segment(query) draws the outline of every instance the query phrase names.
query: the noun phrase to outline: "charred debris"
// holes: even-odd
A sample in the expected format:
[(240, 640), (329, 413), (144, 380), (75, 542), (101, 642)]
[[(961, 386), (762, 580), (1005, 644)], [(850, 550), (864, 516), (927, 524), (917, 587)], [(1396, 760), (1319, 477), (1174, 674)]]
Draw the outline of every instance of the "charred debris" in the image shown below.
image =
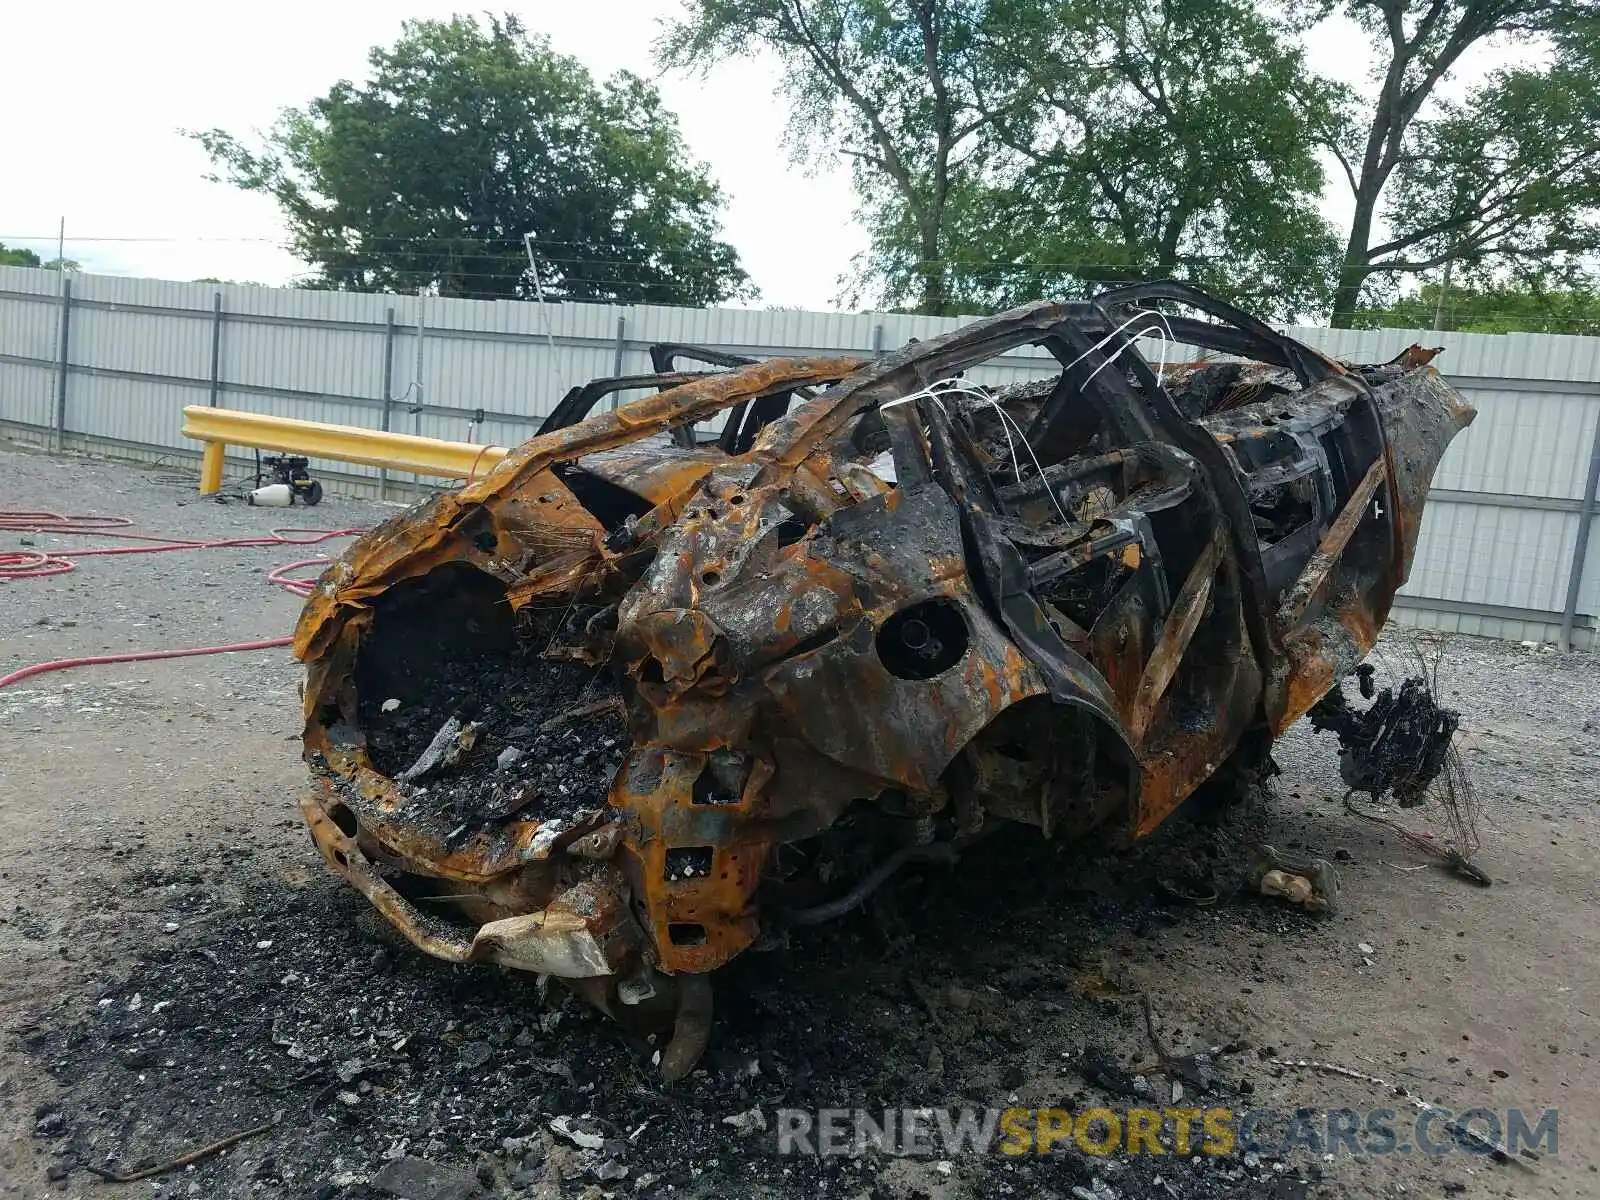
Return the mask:
[[(1331, 698), (1373, 645), (1411, 560), (1430, 479), (1449, 441), (1474, 415), (1417, 347), (1379, 366), (1338, 364), (1237, 309), (1180, 284), (1152, 284), (1108, 292), (1089, 302), (1032, 304), (884, 356), (765, 360), (659, 346), (651, 375), (596, 381), (567, 395), (538, 434), (480, 481), (420, 503), (362, 538), (324, 576), (301, 617), (294, 648), (306, 665), (305, 752), (317, 785), (301, 808), (326, 861), (427, 954), (551, 974), (633, 1029), (669, 1035), (658, 1064), (669, 1079), (692, 1068), (711, 1032), (710, 973), (771, 932), (843, 916), (909, 861), (950, 861), (975, 839), (1029, 825), (1042, 836), (1128, 842), (1153, 832), (1195, 789), (1262, 770), (1273, 740), (1308, 710), (1345, 741), (1347, 770), (1364, 781), (1416, 748), (1437, 746), (1444, 719), (1405, 690), (1364, 715)], [(967, 372), (1033, 345), (1057, 360), (1053, 378), (996, 387), (969, 383)], [(1140, 336), (1196, 349), (1203, 361), (1154, 365), (1137, 348)], [(1312, 884), (1278, 870), (1276, 884), (1304, 899)], [(1382, 784), (1400, 795), (1427, 782), (1415, 773)], [(687, 355), (716, 369), (678, 370)]]

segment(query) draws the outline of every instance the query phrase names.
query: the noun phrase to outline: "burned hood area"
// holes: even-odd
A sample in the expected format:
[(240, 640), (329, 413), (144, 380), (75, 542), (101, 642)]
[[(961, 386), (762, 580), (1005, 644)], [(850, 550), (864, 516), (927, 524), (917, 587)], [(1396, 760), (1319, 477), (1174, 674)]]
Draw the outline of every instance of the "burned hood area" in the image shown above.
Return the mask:
[[(416, 947), (446, 962), (495, 964), (557, 979), (649, 1043), (652, 1066), (671, 1082), (699, 1063), (713, 1034), (712, 974), (746, 952), (852, 912), (909, 864), (950, 864), (1027, 839), (1127, 846), (1153, 833), (1198, 790), (1237, 791), (1269, 767), (1271, 743), (1350, 674), (1373, 646), (1411, 561), (1429, 483), (1446, 446), (1474, 415), (1416, 347), (1385, 365), (1337, 364), (1236, 309), (1179, 284), (1152, 284), (1105, 293), (1091, 302), (1033, 304), (875, 359), (787, 359), (606, 382), (575, 390), (539, 434), (481, 480), (418, 505), (363, 537), (324, 575), (299, 621), (294, 651), (305, 662), (305, 755), (317, 786), (300, 806), (324, 859)], [(966, 373), (1039, 346), (1060, 366), (1053, 378), (991, 388)], [(648, 393), (612, 410), (593, 411), (621, 389)], [(1376, 737), (1348, 718), (1340, 735)], [(1150, 362), (1138, 340), (1174, 354)]]

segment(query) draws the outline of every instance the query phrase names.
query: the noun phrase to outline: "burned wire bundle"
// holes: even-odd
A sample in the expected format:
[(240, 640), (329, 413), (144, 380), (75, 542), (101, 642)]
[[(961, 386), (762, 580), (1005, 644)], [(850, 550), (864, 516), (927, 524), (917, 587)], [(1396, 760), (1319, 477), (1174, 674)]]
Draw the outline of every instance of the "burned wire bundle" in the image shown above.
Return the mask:
[(1444, 767), (1451, 741), (1461, 722), (1458, 712), (1438, 705), (1426, 678), (1417, 675), (1403, 680), (1398, 692), (1386, 687), (1373, 696), (1373, 666), (1362, 663), (1357, 672), (1362, 696), (1374, 702), (1364, 712), (1353, 708), (1340, 688), (1330, 691), (1308, 714), (1314, 729), (1335, 732), (1340, 741), (1340, 776), (1350, 790), (1367, 793), (1376, 801), (1391, 793), (1401, 808), (1415, 808)]
[[(1477, 799), (1453, 738), (1460, 726), (1459, 712), (1440, 704), (1440, 670), (1446, 642), (1421, 636), (1414, 642), (1410, 674), (1401, 682), (1398, 693), (1388, 686), (1375, 693), (1373, 665), (1361, 663), (1355, 672), (1361, 696), (1374, 702), (1363, 712), (1350, 705), (1341, 688), (1332, 689), (1307, 715), (1315, 729), (1336, 733), (1340, 742), (1340, 775), (1348, 790), (1343, 805), (1351, 814), (1380, 825), (1399, 835), (1406, 843), (1479, 886), (1491, 886), (1491, 877), (1471, 859), (1478, 852)], [(1356, 803), (1357, 792), (1366, 792), (1375, 803), (1391, 794), (1400, 809), (1423, 810), (1443, 826), (1442, 839), (1414, 830)]]

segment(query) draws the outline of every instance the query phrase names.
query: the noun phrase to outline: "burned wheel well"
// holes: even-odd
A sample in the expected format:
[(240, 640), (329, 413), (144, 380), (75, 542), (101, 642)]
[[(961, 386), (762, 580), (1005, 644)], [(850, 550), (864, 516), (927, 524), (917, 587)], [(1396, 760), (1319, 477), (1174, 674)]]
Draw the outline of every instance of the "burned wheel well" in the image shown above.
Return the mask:
[[(358, 650), (353, 674), (361, 721), (374, 767), (389, 775), (409, 764), (392, 756), (406, 757), (412, 737), (402, 735), (412, 722), (421, 722), (416, 734), (431, 733), (448, 714), (437, 716), (430, 709), (436, 698), (453, 694), (455, 681), (482, 671), (489, 660), (501, 660), (517, 651), (515, 616), (507, 601), (505, 585), (469, 564), (449, 563), (389, 588), (373, 602), (373, 621)], [(387, 725), (395, 726), (396, 744), (390, 748), (386, 739), (373, 740), (373, 731), (386, 701), (399, 700), (399, 708)]]
[(1082, 706), (1058, 704), (1047, 696), (1036, 696), (1011, 705), (973, 737), (948, 765), (943, 779), (959, 809), (958, 817), (964, 824), (981, 820), (983, 813), (1040, 827), (1048, 837), (1059, 829), (1081, 836), (1112, 819), (1130, 820), (1133, 814), (1133, 760), (1121, 737), (1102, 716)]
[(434, 684), (434, 674), (445, 663), (490, 652), (510, 653), (515, 645), (514, 619), (503, 584), (467, 563), (447, 563), (418, 578), (401, 581), (374, 600), (372, 626), (362, 641), (355, 672), (356, 687), (362, 696), (394, 697), (404, 701), (426, 693)]

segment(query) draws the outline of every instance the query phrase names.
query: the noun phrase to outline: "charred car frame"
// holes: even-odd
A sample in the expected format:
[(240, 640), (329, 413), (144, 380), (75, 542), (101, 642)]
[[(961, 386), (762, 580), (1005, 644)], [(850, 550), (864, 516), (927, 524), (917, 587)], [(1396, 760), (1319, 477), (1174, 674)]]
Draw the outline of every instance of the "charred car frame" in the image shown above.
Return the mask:
[[(1411, 561), (1430, 478), (1449, 441), (1474, 415), (1416, 348), (1386, 365), (1339, 365), (1234, 308), (1179, 284), (1150, 284), (1106, 293), (1090, 302), (1032, 304), (878, 358), (775, 359), (697, 376), (667, 371), (574, 390), (540, 433), (475, 484), (425, 501), (363, 537), (326, 573), (300, 619), (294, 650), (305, 663), (305, 752), (318, 786), (301, 807), (325, 859), (423, 951), (456, 962), (490, 962), (556, 976), (631, 1027), (671, 1032), (660, 1065), (670, 1079), (693, 1067), (711, 1029), (709, 975), (772, 928), (840, 916), (907, 861), (946, 858), (994, 827), (1033, 825), (1045, 835), (1133, 840), (1154, 830), (1200, 785), (1262, 764), (1269, 746), (1371, 649)], [(1061, 367), (1053, 378), (992, 389), (963, 383), (962, 373), (1029, 345), (1044, 348)], [(1153, 368), (1135, 341), (1153, 335), (1222, 358)], [(618, 389), (657, 389), (612, 411), (587, 414)]]

